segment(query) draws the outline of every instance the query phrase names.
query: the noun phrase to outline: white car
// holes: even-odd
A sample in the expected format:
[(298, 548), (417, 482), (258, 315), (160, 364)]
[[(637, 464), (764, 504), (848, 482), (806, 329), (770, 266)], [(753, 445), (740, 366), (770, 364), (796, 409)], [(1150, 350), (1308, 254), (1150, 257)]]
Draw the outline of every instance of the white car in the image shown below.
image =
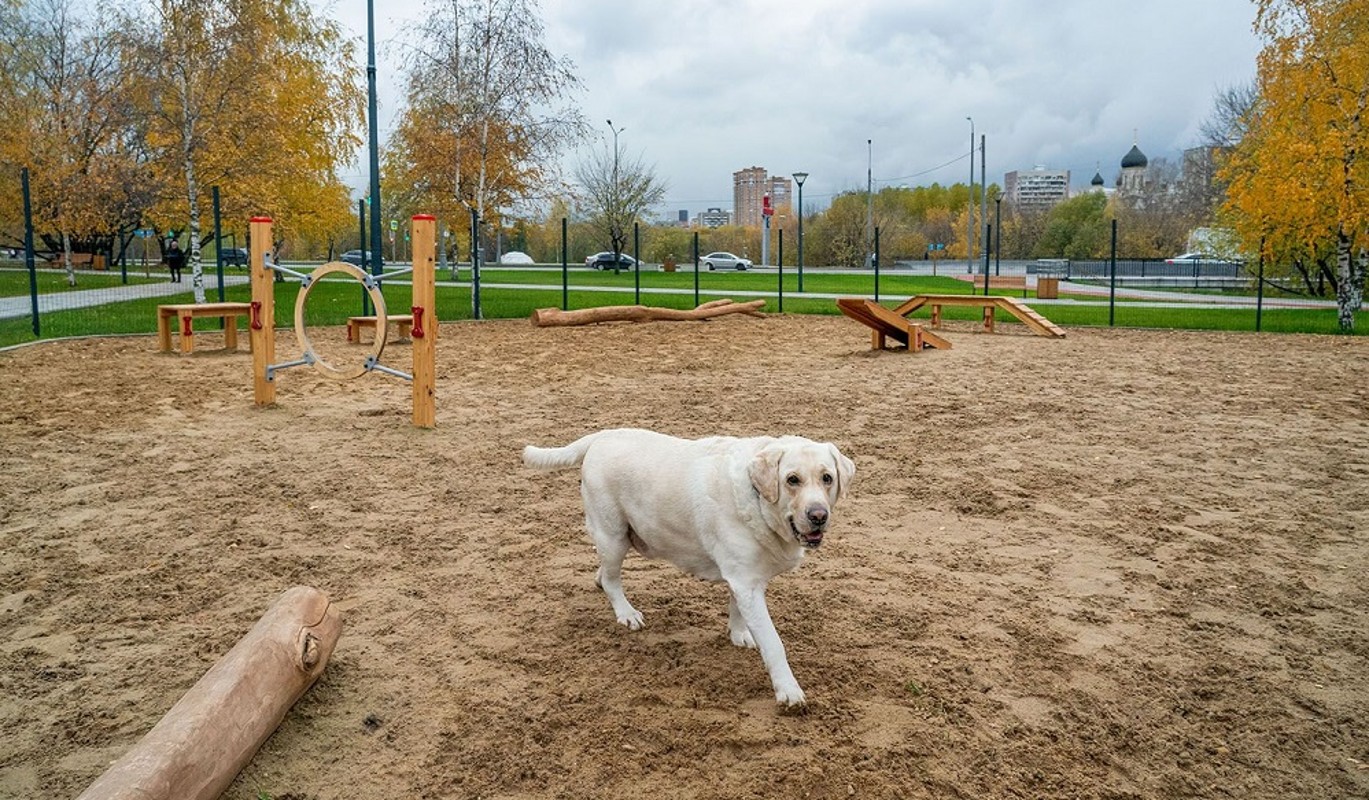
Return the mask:
[(741, 271), (750, 269), (753, 265), (752, 261), (728, 252), (718, 251), (702, 256), (701, 261), (708, 270), (723, 269), (733, 269)]
[(529, 265), (535, 262), (528, 254), (518, 251), (511, 251), (503, 254), (500, 259), (500, 264), (506, 264)]

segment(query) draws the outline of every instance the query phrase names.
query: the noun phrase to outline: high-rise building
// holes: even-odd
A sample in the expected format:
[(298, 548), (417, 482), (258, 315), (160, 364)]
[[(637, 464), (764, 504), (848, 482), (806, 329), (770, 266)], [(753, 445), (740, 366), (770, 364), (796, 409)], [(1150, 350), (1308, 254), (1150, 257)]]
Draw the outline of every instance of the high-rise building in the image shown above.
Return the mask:
[(1004, 192), (1008, 202), (1020, 209), (1046, 209), (1064, 200), (1069, 198), (1070, 170), (1049, 170), (1039, 165), (1030, 170), (1012, 171), (1004, 175)]
[(777, 214), (792, 214), (793, 192), (791, 179), (784, 177), (771, 177), (763, 167), (752, 167), (734, 172), (734, 216), (735, 224), (743, 226), (758, 227), (763, 225), (762, 214), (764, 195), (770, 194), (771, 204)]

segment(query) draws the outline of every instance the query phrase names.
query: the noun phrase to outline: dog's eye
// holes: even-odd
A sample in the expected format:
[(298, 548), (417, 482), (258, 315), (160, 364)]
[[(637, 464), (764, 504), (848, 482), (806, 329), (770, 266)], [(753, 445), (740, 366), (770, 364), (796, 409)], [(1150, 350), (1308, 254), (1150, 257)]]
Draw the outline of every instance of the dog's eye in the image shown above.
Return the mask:
[(833, 478), (831, 474), (824, 474), (822, 477), (822, 482), (824, 486), (830, 486), (833, 482)]
[(791, 475), (787, 479), (788, 485), (793, 486), (799, 486), (802, 480), (796, 475)]

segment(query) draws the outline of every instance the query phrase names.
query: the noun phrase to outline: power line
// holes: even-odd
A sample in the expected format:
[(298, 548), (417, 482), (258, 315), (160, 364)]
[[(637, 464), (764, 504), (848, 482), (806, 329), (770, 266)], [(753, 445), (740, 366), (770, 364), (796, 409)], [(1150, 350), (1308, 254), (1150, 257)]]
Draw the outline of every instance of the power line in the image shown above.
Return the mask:
[(875, 182), (881, 183), (891, 183), (897, 181), (903, 181), (923, 176), (947, 167), (969, 158), (970, 154), (968, 152), (951, 160), (932, 168), (915, 173), (910, 175), (885, 179), (880, 179)]

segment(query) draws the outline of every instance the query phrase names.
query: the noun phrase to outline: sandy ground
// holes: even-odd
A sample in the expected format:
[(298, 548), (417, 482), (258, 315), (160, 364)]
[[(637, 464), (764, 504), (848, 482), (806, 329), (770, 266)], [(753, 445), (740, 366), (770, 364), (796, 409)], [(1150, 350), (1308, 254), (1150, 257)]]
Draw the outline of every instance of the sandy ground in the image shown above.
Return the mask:
[[(299, 368), (281, 374), (277, 407), (253, 408), (248, 354), (213, 352), (216, 334), (202, 334), (196, 355), (157, 354), (154, 337), (51, 343), (0, 354), (0, 732), (0, 798), (74, 797), (132, 744), (293, 584), (319, 586), (343, 612), (344, 632), (328, 669), (224, 795), (233, 798), (1086, 798), (1369, 797), (1369, 338), (1075, 330), (1064, 341), (951, 327), (952, 351), (870, 353), (866, 331), (845, 318), (730, 317), (707, 322), (534, 329), (525, 321), (444, 325), (439, 346), (438, 429), (411, 428), (408, 385), (380, 374), (335, 384)], [(683, 436), (796, 433), (837, 443), (857, 464), (856, 482), (821, 550), (771, 585), (769, 604), (811, 708), (804, 716), (780, 716), (758, 653), (729, 645), (725, 590), (633, 555), (625, 582), (649, 627), (635, 634), (617, 625), (594, 581), (595, 557), (583, 530), (576, 472), (534, 473), (519, 465), (524, 443), (560, 444), (596, 428), (644, 426)], [(393, 344), (386, 362), (407, 370), (410, 346)], [(292, 333), (279, 331), (278, 354), (297, 354)]]

